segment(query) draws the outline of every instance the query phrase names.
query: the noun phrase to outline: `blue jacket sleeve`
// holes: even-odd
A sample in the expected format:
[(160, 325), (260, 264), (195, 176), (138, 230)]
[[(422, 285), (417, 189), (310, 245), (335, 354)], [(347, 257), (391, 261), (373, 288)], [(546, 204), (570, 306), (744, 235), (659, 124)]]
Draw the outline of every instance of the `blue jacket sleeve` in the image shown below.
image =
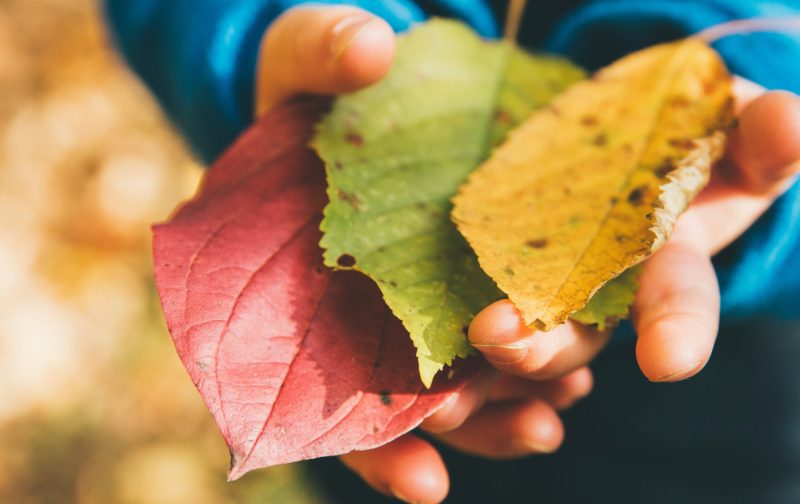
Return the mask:
[[(192, 147), (202, 160), (209, 162), (220, 154), (252, 120), (255, 68), (261, 37), (270, 23), (282, 12), (307, 0), (105, 0), (106, 14), (117, 44), (131, 66), (149, 86), (170, 118), (184, 134)], [(387, 20), (396, 31), (402, 31), (427, 18), (422, 9), (410, 0), (314, 0), (318, 4), (350, 4), (366, 9)], [(497, 30), (491, 10), (483, 0), (432, 0), (427, 3), (442, 13), (463, 19), (485, 36), (496, 36)]]
[[(589, 68), (595, 68), (635, 49), (695, 33), (708, 26), (738, 18), (800, 16), (800, 0), (763, 2), (748, 0), (596, 0), (588, 4), (563, 21), (550, 38), (547, 47), (554, 52), (565, 54)], [(765, 314), (793, 317), (800, 317), (800, 184), (795, 184), (747, 233), (715, 259), (722, 295), (722, 309), (727, 321), (746, 316)], [(793, 35), (761, 33), (728, 37), (714, 44), (732, 71), (770, 88), (780, 88), (800, 93), (800, 37)]]

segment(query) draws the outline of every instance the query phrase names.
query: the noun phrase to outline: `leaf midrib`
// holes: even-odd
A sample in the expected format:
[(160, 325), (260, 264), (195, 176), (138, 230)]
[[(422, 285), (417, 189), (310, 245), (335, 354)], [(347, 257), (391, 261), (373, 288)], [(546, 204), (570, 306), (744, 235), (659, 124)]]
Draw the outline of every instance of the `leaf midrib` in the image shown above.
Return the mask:
[[(673, 77), (664, 80), (664, 84), (659, 94), (661, 98), (653, 116), (655, 120), (652, 123), (639, 152), (632, 160), (627, 171), (627, 175), (619, 186), (620, 190), (630, 184), (633, 176), (636, 172), (635, 167), (639, 165), (643, 155), (648, 151), (660, 120), (667, 108), (665, 97), (681, 75), (675, 71), (675, 67), (688, 64), (691, 58), (687, 58), (682, 61), (676, 57), (672, 61), (679, 60), (679, 62), (669, 66), (673, 71), (668, 74)], [(597, 240), (600, 233), (611, 216), (615, 208), (622, 203), (618, 200), (609, 210), (599, 223), (591, 238), (581, 253), (573, 268), (569, 271), (556, 292), (551, 298), (546, 307), (535, 321), (545, 325), (541, 318), (550, 312), (552, 305), (560, 296), (576, 269), (578, 264), (582, 263), (588, 252)], [(692, 47), (687, 44), (687, 48)]]

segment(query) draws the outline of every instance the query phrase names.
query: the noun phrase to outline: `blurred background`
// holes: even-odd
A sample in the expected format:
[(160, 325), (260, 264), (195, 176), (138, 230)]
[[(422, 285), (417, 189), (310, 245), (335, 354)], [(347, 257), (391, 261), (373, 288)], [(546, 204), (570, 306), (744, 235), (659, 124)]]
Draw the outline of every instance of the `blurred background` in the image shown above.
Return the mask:
[[(384, 502), (332, 459), (256, 471), (231, 484), (225, 481), (229, 452), (177, 357), (162, 319), (152, 279), (150, 224), (165, 220), (176, 205), (193, 194), (202, 173), (149, 95), (123, 64), (107, 40), (97, 0), (0, 0), (0, 448), (0, 504), (176, 504), (281, 503), (296, 504)], [(704, 502), (800, 502), (800, 380), (796, 356), (800, 354), (800, 325), (754, 320), (729, 327), (702, 376), (671, 387), (653, 387), (642, 378), (636, 366), (631, 345), (611, 345), (594, 364), (598, 380), (594, 394), (566, 415), (567, 441), (557, 455), (515, 463), (484, 462), (444, 452), (452, 476), (451, 502), (526, 502), (532, 485), (543, 502), (643, 502)], [(352, 487), (336, 498), (333, 488)]]
[(275, 502), (306, 503), (323, 502), (300, 464), (260, 471), (232, 484), (225, 483), (228, 452), (201, 400), (179, 362), (163, 322), (153, 284), (150, 247), (150, 224), (166, 219), (174, 207), (193, 193), (203, 170), (191, 158), (147, 92), (126, 69), (107, 40), (96, 0), (0, 0), (0, 268), (0, 460), (0, 503), (221, 503)]

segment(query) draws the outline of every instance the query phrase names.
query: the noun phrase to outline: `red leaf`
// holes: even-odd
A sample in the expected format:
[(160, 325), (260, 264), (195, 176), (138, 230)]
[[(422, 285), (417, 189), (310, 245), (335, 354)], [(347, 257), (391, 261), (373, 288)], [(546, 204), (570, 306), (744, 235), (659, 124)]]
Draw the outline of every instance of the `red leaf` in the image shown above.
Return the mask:
[(170, 222), (154, 227), (154, 254), (156, 282), (170, 331), (181, 359), (213, 415), (233, 454), (229, 478), (234, 479), (255, 468), (378, 447), (414, 428), (460, 388), (474, 371), (474, 363), (454, 370), (427, 391), (420, 382), (413, 347), (402, 325), (392, 316), (372, 281), (355, 272), (332, 272), (322, 266), (319, 224), (326, 200), (324, 172), (320, 160), (306, 146), (316, 119), (326, 106), (324, 101), (305, 99), (280, 108), (250, 129), (211, 169), (198, 195), (179, 210)]

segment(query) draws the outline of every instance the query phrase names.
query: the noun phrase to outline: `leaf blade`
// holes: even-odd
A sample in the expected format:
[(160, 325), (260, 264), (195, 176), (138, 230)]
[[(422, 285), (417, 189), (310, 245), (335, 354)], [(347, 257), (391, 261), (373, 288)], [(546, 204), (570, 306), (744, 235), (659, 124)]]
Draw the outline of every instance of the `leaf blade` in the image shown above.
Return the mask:
[(501, 296), (491, 280), (482, 272), (472, 251), (450, 221), (451, 197), (467, 175), (487, 156), (490, 149), (516, 122), (583, 74), (573, 66), (557, 58), (535, 59), (501, 43), (486, 43), (461, 24), (445, 21), (432, 21), (399, 39), (395, 65), (385, 80), (372, 88), (338, 99), (331, 114), (320, 123), (313, 145), (327, 165), (330, 201), (322, 225), (326, 265), (355, 269), (376, 280), (388, 305), (410, 332), (420, 363), (420, 375), (426, 386), (443, 367), (471, 352), (464, 332), (475, 313)]
[(208, 173), (197, 197), (181, 207), (171, 221), (154, 228), (154, 262), (157, 288), (177, 352), (216, 421), (231, 451), (230, 480), (256, 468), (380, 446), (417, 426), (464, 385), (474, 371), (472, 362), (457, 368), (426, 391), (416, 378), (416, 360), (405, 330), (386, 308), (373, 284), (355, 273), (333, 273), (323, 266), (319, 247), (321, 211), (326, 203), (324, 173), (319, 159), (305, 145), (324, 102), (306, 99), (277, 109), (249, 130)]
[(495, 154), (471, 176), (455, 198), (454, 221), (476, 251), (482, 267), (518, 307), (527, 323), (546, 330), (565, 321), (570, 314), (581, 308), (602, 285), (645, 258), (664, 242), (679, 214), (707, 180), (711, 164), (723, 154), (724, 134), (720, 132), (731, 121), (731, 79), (719, 57), (702, 42), (689, 39), (636, 52), (596, 74), (592, 80), (577, 84), (523, 124)]
[(634, 302), (639, 285), (639, 277), (641, 273), (641, 266), (634, 266), (607, 283), (596, 292), (584, 307), (570, 315), (571, 319), (586, 325), (596, 325), (599, 331), (604, 331), (617, 325), (619, 321), (629, 318), (630, 308)]

